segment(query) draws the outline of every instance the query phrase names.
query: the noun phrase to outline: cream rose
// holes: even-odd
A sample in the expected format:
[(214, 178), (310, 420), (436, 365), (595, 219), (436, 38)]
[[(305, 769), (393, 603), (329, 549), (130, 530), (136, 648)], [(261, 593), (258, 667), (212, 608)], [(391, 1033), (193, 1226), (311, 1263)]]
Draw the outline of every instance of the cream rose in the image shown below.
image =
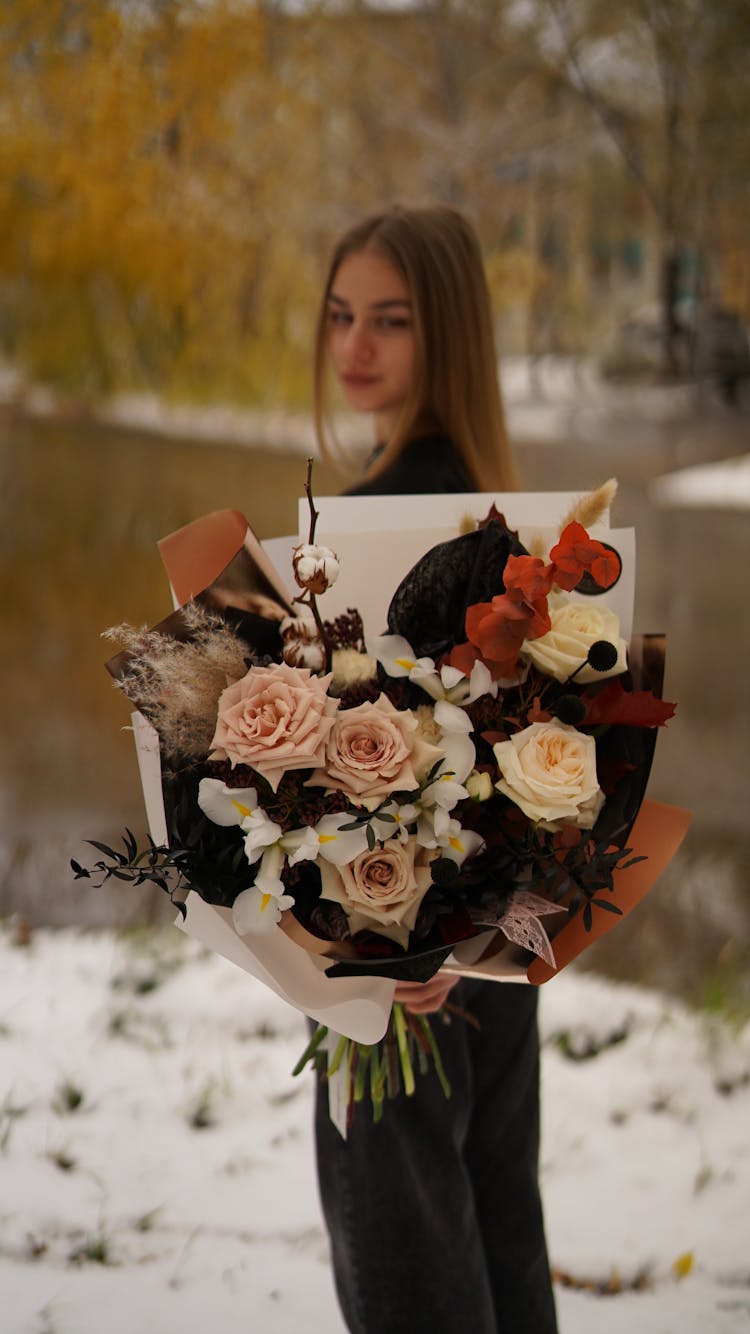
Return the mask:
[(336, 867), (325, 862), (319, 862), (322, 885), (322, 897), (339, 902), (347, 914), (352, 935), (361, 929), (369, 929), (406, 946), (422, 899), (431, 883), (431, 875), (428, 862), (435, 854), (419, 848), (411, 838), (405, 845), (393, 839), (383, 847), (361, 853), (349, 863)]
[(333, 726), (340, 701), (329, 698), (326, 692), (331, 676), (314, 676), (308, 669), (294, 668), (283, 663), (266, 667), (254, 667), (240, 680), (225, 689), (219, 699), (217, 724), (212, 744), (211, 759), (229, 759), (232, 765), (246, 764), (266, 778), (275, 792), (284, 773), (291, 769), (312, 768), (323, 762), (327, 737)]
[(515, 803), (532, 820), (550, 829), (569, 823), (584, 828), (592, 827), (605, 799), (597, 780), (594, 738), (556, 720), (546, 723), (534, 723), (511, 738), (494, 746), (494, 753), (502, 776), (495, 786)]
[(419, 736), (417, 721), (411, 711), (397, 711), (387, 697), (381, 694), (377, 700), (340, 712), (327, 738), (324, 764), (311, 775), (307, 783), (342, 791), (355, 803), (373, 811), (391, 792), (415, 790), (418, 786), (420, 776), (442, 757), (442, 751)]
[(551, 629), (538, 639), (525, 641), (521, 653), (541, 671), (564, 683), (585, 661), (591, 644), (601, 640), (609, 641), (617, 650), (617, 660), (609, 670), (597, 671), (588, 664), (577, 671), (576, 682), (585, 683), (620, 674), (627, 669), (627, 643), (620, 636), (620, 624), (618, 614), (602, 605), (572, 601), (550, 606)]

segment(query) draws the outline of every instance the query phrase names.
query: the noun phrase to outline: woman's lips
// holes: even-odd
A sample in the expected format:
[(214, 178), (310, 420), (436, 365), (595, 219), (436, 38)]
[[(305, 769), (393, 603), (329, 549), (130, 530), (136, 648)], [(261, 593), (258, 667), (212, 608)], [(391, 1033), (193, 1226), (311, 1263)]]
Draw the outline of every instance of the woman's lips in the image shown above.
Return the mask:
[(343, 384), (350, 387), (366, 387), (374, 385), (377, 381), (378, 377), (356, 372), (346, 372), (342, 374), (341, 379)]

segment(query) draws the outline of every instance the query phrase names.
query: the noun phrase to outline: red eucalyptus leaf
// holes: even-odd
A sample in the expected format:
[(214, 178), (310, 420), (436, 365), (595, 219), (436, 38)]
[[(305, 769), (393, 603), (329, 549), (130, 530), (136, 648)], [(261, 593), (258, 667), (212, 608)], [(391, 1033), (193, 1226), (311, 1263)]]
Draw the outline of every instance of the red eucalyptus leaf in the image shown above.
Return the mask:
[(545, 599), (551, 590), (554, 576), (554, 566), (545, 564), (541, 559), (527, 555), (514, 556), (510, 555), (507, 559), (503, 575), (503, 580), (507, 594), (520, 594), (521, 600), (536, 605), (541, 599)]
[(450, 653), (444, 658), (442, 662), (461, 671), (469, 678), (474, 665), (481, 657), (479, 650), (471, 643), (466, 642), (454, 646)]
[(590, 571), (597, 584), (603, 588), (611, 587), (620, 573), (620, 559), (601, 543), (589, 537), (584, 527), (575, 521), (566, 526), (558, 542), (551, 550), (550, 557), (554, 567), (554, 582), (562, 589), (572, 592), (585, 572)]
[(592, 561), (590, 568), (592, 576), (600, 587), (605, 589), (614, 584), (620, 574), (621, 564), (620, 560), (616, 553), (603, 547), (603, 553)]

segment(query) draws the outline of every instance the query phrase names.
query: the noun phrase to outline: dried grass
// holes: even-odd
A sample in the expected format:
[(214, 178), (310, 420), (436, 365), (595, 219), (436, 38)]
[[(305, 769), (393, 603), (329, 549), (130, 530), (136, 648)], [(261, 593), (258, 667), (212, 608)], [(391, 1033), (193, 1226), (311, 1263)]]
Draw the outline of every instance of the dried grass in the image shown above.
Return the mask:
[(559, 526), (560, 533), (570, 522), (577, 522), (587, 529), (596, 524), (610, 509), (615, 497), (618, 485), (617, 478), (611, 478), (593, 491), (585, 494), (577, 499)]
[(182, 640), (170, 635), (125, 624), (108, 629), (103, 637), (120, 643), (128, 656), (128, 662), (117, 684), (153, 724), (160, 737), (164, 757), (170, 760), (203, 758), (208, 754), (215, 731), (218, 700), (226, 686), (246, 675), (248, 647), (220, 617), (192, 603), (183, 609), (183, 621), (190, 638)]

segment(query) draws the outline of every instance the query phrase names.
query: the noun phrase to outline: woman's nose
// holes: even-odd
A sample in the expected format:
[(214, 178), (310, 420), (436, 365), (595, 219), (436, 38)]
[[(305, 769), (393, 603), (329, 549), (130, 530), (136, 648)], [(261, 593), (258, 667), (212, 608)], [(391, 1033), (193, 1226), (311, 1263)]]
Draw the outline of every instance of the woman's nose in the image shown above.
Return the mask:
[(366, 361), (371, 358), (373, 349), (372, 339), (367, 324), (355, 320), (350, 326), (347, 335), (347, 349), (351, 357), (357, 361)]

